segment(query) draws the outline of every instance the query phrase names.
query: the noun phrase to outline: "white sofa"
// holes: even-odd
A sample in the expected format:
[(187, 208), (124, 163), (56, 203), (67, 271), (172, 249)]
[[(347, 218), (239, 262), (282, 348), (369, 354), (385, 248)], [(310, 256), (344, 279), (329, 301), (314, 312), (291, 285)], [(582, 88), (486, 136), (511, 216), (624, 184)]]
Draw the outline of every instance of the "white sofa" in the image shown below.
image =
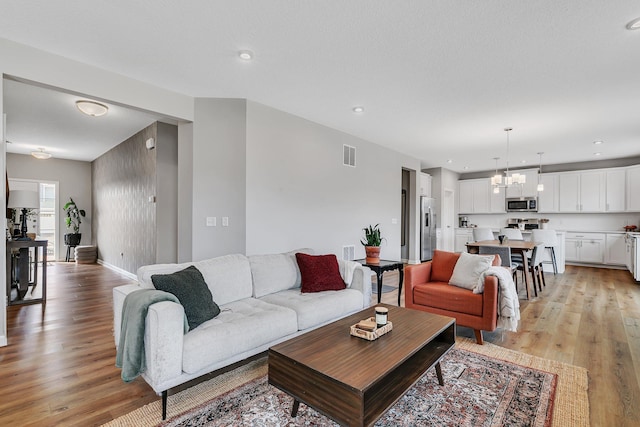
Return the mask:
[(166, 398), (168, 389), (264, 351), (273, 345), (363, 309), (371, 305), (371, 270), (356, 263), (339, 260), (340, 272), (348, 287), (344, 290), (307, 293), (300, 293), (300, 273), (295, 256), (296, 252), (312, 253), (308, 248), (287, 253), (255, 256), (229, 255), (197, 262), (178, 264), (159, 264), (142, 267), (137, 271), (139, 283), (113, 288), (115, 344), (119, 345), (122, 308), (126, 295), (142, 288), (153, 288), (151, 275), (173, 273), (194, 264), (201, 273), (222, 313), (185, 334), (183, 333), (184, 311), (182, 305), (171, 302), (161, 302), (151, 305), (147, 314), (144, 340), (146, 363), (146, 371), (142, 375), (152, 388), (163, 397), (163, 419), (166, 412)]

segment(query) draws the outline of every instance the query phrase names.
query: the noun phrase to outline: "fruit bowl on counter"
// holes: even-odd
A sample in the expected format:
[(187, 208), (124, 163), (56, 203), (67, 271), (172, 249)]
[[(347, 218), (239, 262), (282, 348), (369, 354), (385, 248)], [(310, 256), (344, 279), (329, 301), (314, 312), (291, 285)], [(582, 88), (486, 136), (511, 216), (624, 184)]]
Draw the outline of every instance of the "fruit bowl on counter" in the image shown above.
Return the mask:
[(627, 232), (633, 232), (637, 230), (639, 228), (635, 225), (628, 225), (624, 227), (624, 230)]

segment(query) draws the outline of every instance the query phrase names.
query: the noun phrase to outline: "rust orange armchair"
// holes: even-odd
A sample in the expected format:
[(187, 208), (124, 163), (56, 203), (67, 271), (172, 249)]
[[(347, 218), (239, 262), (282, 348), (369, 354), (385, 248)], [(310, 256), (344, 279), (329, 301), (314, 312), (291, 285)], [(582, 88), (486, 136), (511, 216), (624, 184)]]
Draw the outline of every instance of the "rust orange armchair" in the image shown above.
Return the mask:
[[(486, 276), (483, 294), (475, 294), (470, 290), (448, 284), (460, 254), (451, 252), (435, 250), (432, 261), (419, 264), (406, 266), (404, 271), (405, 293), (405, 307), (447, 316), (454, 317), (458, 325), (473, 328), (478, 345), (483, 345), (482, 331), (495, 331), (497, 324), (497, 304), (498, 282), (497, 278), (493, 276)], [(493, 262), (493, 266), (500, 265), (501, 261), (498, 255)]]

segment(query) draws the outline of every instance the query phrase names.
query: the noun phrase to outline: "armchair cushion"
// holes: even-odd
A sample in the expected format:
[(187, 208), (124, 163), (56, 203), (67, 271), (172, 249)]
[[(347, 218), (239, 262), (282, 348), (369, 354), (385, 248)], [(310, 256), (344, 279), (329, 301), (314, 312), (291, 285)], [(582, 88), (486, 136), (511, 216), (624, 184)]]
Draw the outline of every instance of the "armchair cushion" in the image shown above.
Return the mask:
[(448, 282), (452, 275), (460, 254), (446, 251), (434, 250), (431, 265), (432, 263), (430, 281), (439, 282)]
[(448, 283), (455, 286), (470, 290), (478, 289), (480, 285), (481, 276), (492, 264), (494, 260), (494, 255), (474, 255), (466, 253), (461, 253), (459, 258), (454, 268), (453, 273)]
[(432, 282), (427, 284), (419, 284), (414, 287), (413, 298), (414, 304), (422, 306), (431, 307), (444, 310), (455, 313), (464, 313), (476, 316), (482, 316), (483, 312), (483, 294), (474, 294), (463, 288), (452, 286), (445, 282)]

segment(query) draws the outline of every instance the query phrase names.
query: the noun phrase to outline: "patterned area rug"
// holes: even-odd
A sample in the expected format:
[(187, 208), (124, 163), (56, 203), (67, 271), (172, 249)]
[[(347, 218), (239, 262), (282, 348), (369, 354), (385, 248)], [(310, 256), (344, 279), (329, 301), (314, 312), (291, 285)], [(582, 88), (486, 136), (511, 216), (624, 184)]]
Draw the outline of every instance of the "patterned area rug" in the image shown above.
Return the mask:
[[(464, 350), (454, 349), (441, 360), (445, 386), (439, 386), (433, 369), (426, 373), (375, 425), (380, 426), (547, 426), (551, 424), (557, 375), (491, 358)], [(337, 426), (337, 424), (302, 403), (296, 418), (290, 418), (290, 412), (293, 398), (269, 384), (265, 375), (166, 423), (167, 426)]]

